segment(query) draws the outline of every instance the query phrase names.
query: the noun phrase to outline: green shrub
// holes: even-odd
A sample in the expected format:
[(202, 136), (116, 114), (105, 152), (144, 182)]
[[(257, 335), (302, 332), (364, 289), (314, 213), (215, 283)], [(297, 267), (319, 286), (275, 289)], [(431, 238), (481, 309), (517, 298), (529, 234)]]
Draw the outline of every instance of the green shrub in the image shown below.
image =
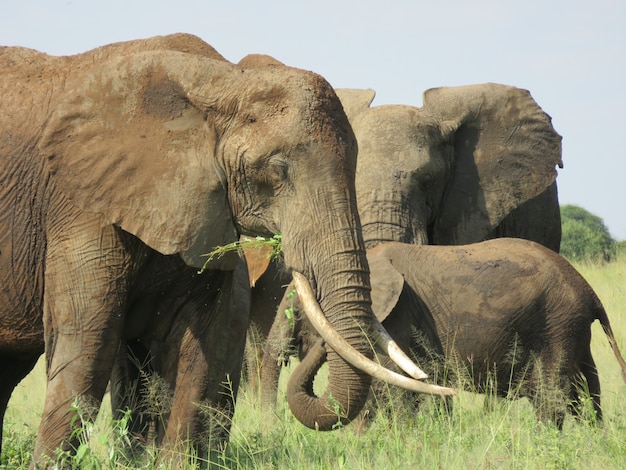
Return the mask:
[(571, 261), (595, 261), (600, 260), (609, 261), (615, 253), (616, 244), (601, 218), (576, 205), (563, 205), (561, 209), (562, 229), (561, 254)]

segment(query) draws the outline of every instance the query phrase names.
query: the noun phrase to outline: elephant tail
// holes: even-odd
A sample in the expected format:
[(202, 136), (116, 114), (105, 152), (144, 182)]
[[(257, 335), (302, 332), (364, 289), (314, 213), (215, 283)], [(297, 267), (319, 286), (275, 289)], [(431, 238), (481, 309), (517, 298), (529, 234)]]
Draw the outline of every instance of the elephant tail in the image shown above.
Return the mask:
[(620, 365), (622, 372), (622, 377), (625, 384), (626, 384), (626, 362), (624, 359), (618, 346), (606, 311), (598, 299), (597, 300), (598, 307), (597, 310), (597, 318), (600, 322), (615, 356), (617, 360)]

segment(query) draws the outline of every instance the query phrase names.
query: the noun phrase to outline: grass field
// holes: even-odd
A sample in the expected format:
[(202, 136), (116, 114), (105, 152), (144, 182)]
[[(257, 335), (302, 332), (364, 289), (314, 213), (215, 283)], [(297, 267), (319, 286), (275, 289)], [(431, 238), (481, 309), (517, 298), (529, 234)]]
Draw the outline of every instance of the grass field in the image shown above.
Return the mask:
[[(270, 416), (261, 412), (253, 391), (243, 388), (240, 393), (229, 446), (225, 452), (214, 457), (214, 468), (293, 469), (431, 468), (448, 469), (576, 469), (600, 468), (604, 470), (626, 468), (626, 386), (621, 379), (620, 370), (597, 321), (593, 326), (592, 351), (598, 367), (602, 386), (604, 425), (599, 428), (567, 416), (562, 433), (550, 425), (538, 424), (530, 403), (525, 399), (502, 402), (490, 413), (483, 410), (483, 396), (460, 392), (451, 415), (442, 414), (434, 401), (427, 402), (420, 413), (408, 420), (400, 420), (380, 413), (369, 427), (363, 429), (357, 422), (332, 432), (318, 433), (305, 428), (294, 419), (282, 398), (275, 413)], [(0, 468), (27, 468), (43, 403), (45, 383), (42, 361), (14, 392), (4, 423), (4, 448)], [(607, 310), (621, 350), (626, 353), (626, 255), (609, 264), (585, 264), (576, 266), (594, 288)], [(122, 457), (115, 443), (121, 434), (120, 423), (111, 424), (109, 403), (106, 399), (81, 461), (75, 461), (77, 468), (151, 468), (151, 463), (129, 462)], [(286, 373), (281, 380), (283, 389)]]

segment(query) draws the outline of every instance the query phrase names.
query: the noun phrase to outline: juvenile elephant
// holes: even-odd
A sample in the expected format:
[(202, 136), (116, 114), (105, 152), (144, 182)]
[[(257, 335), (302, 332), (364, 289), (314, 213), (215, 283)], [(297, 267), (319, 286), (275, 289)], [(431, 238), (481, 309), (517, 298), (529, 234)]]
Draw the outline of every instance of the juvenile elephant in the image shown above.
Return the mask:
[[(234, 411), (222, 392), (237, 393), (223, 388), (223, 381), (237, 377), (247, 323), (247, 294), (238, 294), (246, 276), (238, 256), (225, 256), (208, 264), (206, 272), (198, 274), (211, 248), (236, 241), (241, 234), (266, 235), (282, 232), (286, 265), (307, 290), (313, 289), (331, 328), (341, 338), (347, 338), (347, 347), (329, 354), (331, 369), (328, 391), (323, 397), (307, 399), (307, 413), (297, 417), (309, 426), (329, 430), (338, 418), (327, 413), (330, 394), (343, 421), (349, 422), (363, 405), (372, 378), (343, 359), (355, 357), (372, 367), (370, 341), (364, 333), (378, 326), (370, 307), (368, 268), (354, 196), (356, 142), (348, 121), (332, 88), (319, 75), (284, 66), (250, 70), (231, 64), (197, 38), (185, 34), (109, 45), (76, 56), (54, 57), (21, 47), (0, 48), (0, 220), (0, 361), (0, 418), (16, 384), (28, 373), (45, 348), (48, 379), (44, 409), (33, 457), (37, 463), (59, 448), (71, 449), (74, 443), (72, 403), (78, 403), (89, 420), (98, 409), (121, 342), (162, 342), (160, 359), (173, 400), (161, 440), (170, 446), (186, 439), (203, 448), (198, 403)], [(437, 393), (451, 392), (415, 381), (404, 382), (406, 387)]]
[[(514, 237), (532, 240), (559, 252), (561, 227), (556, 181), (556, 166), (562, 167), (560, 135), (553, 128), (550, 117), (539, 107), (528, 91), (510, 86), (489, 83), (476, 85), (430, 89), (424, 93), (422, 108), (400, 104), (369, 107), (375, 95), (374, 90), (336, 89), (357, 137), (359, 147), (355, 183), (364, 239), (367, 248), (389, 241), (416, 244), (453, 245), (476, 242), (497, 237)], [(290, 282), (288, 274), (272, 263), (256, 281), (251, 294), (251, 335), (260, 345), (247, 354), (247, 362), (254, 365), (256, 351), (262, 349), (285, 285)], [(258, 65), (277, 62), (266, 56), (250, 56), (241, 61)]]
[[(373, 310), (396, 342), (418, 361), (431, 359), (423, 356), (423, 338), (413, 334), (424, 331), (425, 318), (432, 318), (449, 367), (466, 371), (472, 382), (469, 390), (487, 392), (491, 388), (499, 397), (525, 396), (531, 399), (540, 418), (552, 420), (561, 428), (567, 404), (573, 412), (582, 378), (588, 388), (598, 420), (602, 419), (598, 373), (590, 351), (591, 325), (596, 319), (600, 321), (622, 370), (623, 378), (626, 384), (626, 364), (619, 350), (605, 310), (589, 284), (563, 257), (538, 244), (523, 239), (501, 238), (470, 245), (450, 246), (422, 246), (393, 242), (380, 244), (367, 252), (371, 270)], [(289, 326), (283, 311), (279, 311), (269, 337), (262, 370), (264, 405), (271, 407), (275, 403), (278, 375), (286, 354), (298, 352), (304, 365), (291, 375), (287, 391), (289, 401), (294, 399), (311, 385), (316, 372), (324, 361), (325, 350), (319, 342), (319, 336), (303, 321)], [(283, 310), (293, 299), (280, 304)]]

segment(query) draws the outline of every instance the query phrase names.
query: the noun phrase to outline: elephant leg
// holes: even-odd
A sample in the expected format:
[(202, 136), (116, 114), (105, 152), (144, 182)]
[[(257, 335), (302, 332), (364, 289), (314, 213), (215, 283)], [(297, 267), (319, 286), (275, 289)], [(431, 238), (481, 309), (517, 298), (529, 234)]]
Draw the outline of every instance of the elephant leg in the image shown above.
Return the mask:
[(255, 395), (259, 393), (260, 384), (261, 364), (263, 363), (264, 345), (267, 339), (255, 324), (251, 323), (247, 333), (245, 353), (245, 365), (243, 368), (244, 380), (249, 390), (253, 391)]
[(589, 343), (587, 345), (580, 363), (580, 374), (586, 383), (580, 384), (576, 384), (574, 380), (572, 381), (569, 408), (574, 416), (580, 416), (580, 401), (579, 397), (580, 389), (580, 385), (587, 390), (592, 401), (595, 413), (595, 418), (598, 423), (602, 421), (601, 398), (601, 392), (599, 376), (594, 360), (592, 356)]
[(530, 377), (529, 384), (529, 394), (539, 420), (545, 422), (553, 422), (559, 430), (562, 428), (566, 410), (570, 395), (570, 387), (571, 381), (568, 374), (563, 370), (561, 364), (566, 363), (566, 358), (561, 358), (558, 360), (552, 360), (552, 355), (543, 354), (539, 360), (535, 361)]
[(278, 261), (274, 260), (268, 264), (266, 270), (257, 280), (251, 290), (250, 325), (248, 332), (248, 342), (246, 354), (247, 368), (246, 366), (247, 379), (252, 389), (262, 395), (264, 384), (261, 378), (263, 374), (262, 370), (265, 359), (264, 355), (268, 346), (267, 342), (276, 317), (276, 313), (285, 292), (285, 286), (291, 282), (291, 275), (284, 272)]
[(56, 448), (72, 452), (79, 441), (80, 433), (72, 432), (81, 426), (83, 421), (92, 420), (96, 417), (109, 379), (119, 341), (127, 289), (127, 277), (129, 270), (129, 257), (120, 241), (117, 230), (111, 227), (91, 233), (83, 226), (77, 230), (68, 230), (67, 238), (58, 243), (49, 242), (46, 264), (44, 304), (44, 332), (47, 363), (47, 386), (43, 413), (34, 452), (34, 462), (38, 461), (45, 455), (52, 457)]
[(291, 355), (295, 354), (297, 331), (300, 327), (301, 317), (289, 319), (286, 313), (287, 308), (294, 308), (289, 292), (285, 292), (277, 309), (265, 343), (260, 370), (261, 392), (261, 406), (269, 421), (277, 402), (279, 380), (282, 367), (287, 364)]
[(196, 448), (201, 458), (206, 457), (209, 451), (223, 448), (227, 441), (239, 386), (246, 338), (250, 300), (247, 273), (244, 265), (239, 267), (233, 272), (223, 272), (211, 275), (209, 290), (203, 284), (196, 295), (190, 295), (187, 303), (181, 310), (169, 334), (166, 342), (162, 344), (161, 361), (166, 381), (172, 385), (173, 393), (172, 405), (163, 437), (165, 450), (175, 450), (182, 444), (192, 443)]
[(111, 376), (111, 403), (114, 420), (121, 420), (128, 416), (128, 430), (134, 438), (131, 443), (129, 458), (134, 458), (136, 453), (141, 453), (141, 447), (154, 443), (156, 439), (157, 420), (159, 416), (158, 409), (154, 404), (153, 395), (158, 395), (154, 388), (150, 388), (151, 380), (154, 375), (154, 364), (152, 364), (152, 355), (148, 347), (141, 340), (132, 340), (128, 341), (122, 341), (115, 362)]
[[(28, 355), (21, 357), (17, 357), (14, 355), (0, 355), (0, 364), (4, 364), (0, 369), (0, 426), (2, 425), (8, 404), (13, 391), (19, 382), (32, 370), (40, 356), (40, 353), (32, 355)], [(2, 451), (2, 434), (0, 431), (0, 455)]]

